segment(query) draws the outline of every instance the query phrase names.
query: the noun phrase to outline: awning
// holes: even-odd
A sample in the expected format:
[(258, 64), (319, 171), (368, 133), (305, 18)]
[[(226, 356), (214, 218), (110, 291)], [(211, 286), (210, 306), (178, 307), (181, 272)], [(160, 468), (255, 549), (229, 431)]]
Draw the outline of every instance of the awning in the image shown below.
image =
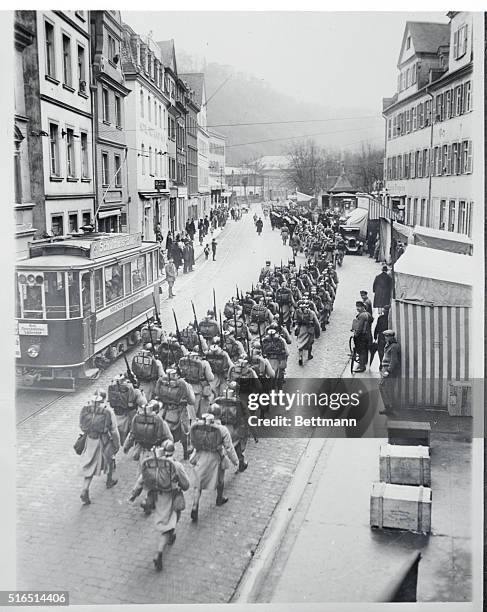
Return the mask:
[(345, 192), (340, 192), (342, 193), (330, 193), (331, 197), (335, 198), (340, 197), (348, 197), (355, 198), (356, 196), (356, 194), (349, 193)]
[(472, 255), (473, 242), (468, 235), (448, 231), (430, 228), (422, 226), (415, 226), (413, 230), (414, 238), (414, 244), (421, 246), (439, 249), (445, 251), (456, 253)]
[(104, 210), (99, 212), (98, 214), (98, 218), (101, 219), (107, 218), (113, 216), (117, 216), (121, 215), (121, 209), (114, 209), (112, 210)]

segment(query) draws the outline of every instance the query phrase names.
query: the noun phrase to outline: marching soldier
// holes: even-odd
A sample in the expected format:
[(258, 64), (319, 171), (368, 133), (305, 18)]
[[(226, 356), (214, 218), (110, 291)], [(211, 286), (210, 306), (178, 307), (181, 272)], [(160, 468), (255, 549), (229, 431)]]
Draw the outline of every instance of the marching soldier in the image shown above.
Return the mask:
[(273, 380), (275, 377), (275, 372), (268, 358), (263, 356), (262, 351), (261, 344), (258, 340), (254, 340), (251, 345), (251, 349), (249, 357), (250, 361), (249, 360), (250, 365), (260, 380), (264, 378)]
[(210, 384), (214, 378), (209, 364), (199, 352), (199, 347), (194, 347), (194, 350), (187, 355), (181, 358), (179, 362), (179, 369), (183, 378), (192, 386), (195, 396), (195, 400), (194, 409), (189, 405), (189, 412), (190, 420), (194, 420), (197, 417), (206, 412), (209, 406), (209, 399), (211, 395), (211, 389)]
[(193, 389), (183, 378), (179, 377), (178, 373), (176, 369), (169, 369), (164, 376), (159, 379), (157, 383), (155, 392), (158, 400), (162, 405), (160, 412), (161, 417), (169, 426), (174, 442), (181, 442), (183, 449), (183, 458), (188, 459), (188, 450), (189, 420), (188, 405), (193, 412), (196, 399)]
[(326, 331), (325, 316), (325, 310), (324, 305), (317, 291), (317, 287), (313, 286), (309, 294), (308, 299), (310, 303), (313, 303), (316, 309), (316, 314), (322, 331)]
[(177, 367), (179, 361), (183, 356), (188, 354), (188, 351), (185, 346), (179, 343), (177, 339), (173, 334), (169, 334), (161, 343), (159, 349), (159, 358), (165, 369)]
[(81, 410), (79, 422), (81, 430), (86, 436), (84, 448), (81, 454), (82, 468), (84, 479), (84, 485), (80, 497), (83, 504), (90, 504), (89, 489), (92, 480), (95, 475), (99, 475), (103, 472), (107, 474), (106, 487), (111, 488), (119, 482), (113, 478), (114, 458), (120, 447), (120, 440), (117, 425), (116, 417), (113, 411), (105, 402), (106, 397), (104, 393), (97, 392), (93, 397)]
[(199, 345), (200, 341), (203, 352), (209, 349), (205, 338), (201, 333), (198, 334), (194, 327), (192, 323), (189, 323), (186, 329), (183, 329), (180, 333), (181, 343), (189, 352), (195, 345)]
[[(158, 401), (153, 400), (139, 407), (132, 421), (130, 432), (125, 441), (123, 448), (124, 455), (134, 446), (133, 457), (134, 461), (139, 461), (139, 476), (143, 460), (151, 454), (153, 447), (159, 446), (166, 440), (173, 441), (173, 437), (169, 426), (157, 412), (161, 406)], [(148, 492), (146, 500), (140, 504), (146, 514), (150, 514), (153, 508), (154, 501)]]
[(248, 359), (244, 354), (236, 363), (232, 365), (228, 372), (228, 383), (235, 382), (239, 384), (241, 380), (246, 379), (254, 380), (258, 381), (258, 377), (254, 370), (250, 365)]
[(219, 345), (220, 341), (219, 337), (215, 336), (213, 339), (213, 343), (205, 356), (206, 359), (209, 364), (214, 377), (212, 382), (210, 384), (213, 397), (217, 397), (221, 395), (226, 387), (228, 372), (232, 365), (232, 361), (228, 353)]
[(303, 365), (303, 351), (307, 348), (309, 360), (313, 358), (312, 351), (314, 340), (320, 336), (320, 326), (315, 313), (311, 309), (308, 300), (304, 300), (299, 303), (295, 313), (295, 323), (296, 325), (295, 334), (297, 338), (297, 345), (299, 356), (299, 365)]
[(292, 290), (288, 286), (287, 282), (285, 280), (276, 291), (276, 299), (279, 309), (280, 318), (282, 322), (286, 327), (289, 332), (291, 328), (293, 310), (296, 304), (294, 299)]
[(230, 384), (223, 395), (216, 398), (211, 410), (213, 411), (215, 404), (220, 408), (221, 412), (220, 420), (222, 425), (226, 426), (231, 436), (232, 442), (239, 461), (238, 472), (243, 472), (247, 469), (248, 465), (244, 457), (244, 452), (247, 444), (248, 436), (248, 424), (246, 410), (244, 404), (237, 395), (235, 385)]
[(241, 300), (243, 318), (247, 324), (250, 322), (250, 313), (253, 307), (256, 303), (252, 296), (250, 292), (246, 292), (245, 297)]
[(174, 444), (167, 440), (162, 447), (155, 449), (152, 455), (142, 461), (141, 473), (132, 491), (129, 501), (134, 501), (144, 488), (150, 493), (154, 500), (154, 513), (155, 525), (160, 535), (156, 556), (153, 561), (156, 571), (161, 571), (163, 567), (163, 553), (166, 545), (172, 545), (176, 538), (175, 529), (180, 517), (181, 511), (185, 508), (183, 491), (188, 491), (190, 484), (188, 477), (181, 463), (173, 459), (174, 449)]
[(120, 443), (123, 445), (128, 434), (137, 407), (147, 402), (143, 391), (135, 387), (122, 372), (119, 376), (112, 380), (108, 387), (108, 401), (115, 414), (120, 438)]
[[(208, 309), (207, 314), (199, 323), (199, 331), (207, 343), (211, 342), (212, 339), (220, 334), (219, 326), (215, 318), (215, 315), (213, 310)], [(196, 342), (191, 346), (195, 346), (197, 344), (197, 340)], [(208, 351), (208, 348), (204, 349)]]
[(264, 301), (264, 297), (260, 297), (256, 305), (252, 308), (250, 316), (251, 322), (250, 321), (249, 331), (254, 337), (263, 334), (266, 326), (271, 323), (273, 319), (272, 314), (266, 306)]
[(144, 392), (147, 399), (152, 399), (155, 385), (159, 377), (165, 374), (161, 360), (156, 355), (154, 347), (150, 343), (145, 345), (143, 349), (137, 352), (132, 361), (132, 370), (139, 382), (141, 387)]
[(235, 338), (235, 332), (234, 328), (229, 328), (223, 332), (224, 343), (223, 348), (228, 354), (230, 358), (234, 363), (245, 354), (245, 350), (243, 345), (240, 341)]
[(270, 327), (262, 340), (262, 353), (269, 361), (271, 366), (275, 373), (275, 379), (281, 387), (285, 376), (289, 351), (284, 340), (277, 333), (275, 328)]
[(190, 462), (194, 469), (195, 481), (193, 505), (191, 511), (191, 518), (195, 523), (198, 519), (199, 503), (202, 490), (217, 490), (216, 506), (222, 506), (229, 500), (223, 496), (225, 470), (229, 468), (232, 462), (238, 468), (239, 460), (235, 451), (229, 431), (220, 421), (221, 411), (220, 406), (212, 404), (212, 414), (206, 413), (202, 421), (196, 421), (190, 428), (190, 439), (194, 450), (190, 458)]
[(259, 277), (259, 282), (263, 282), (265, 278), (270, 276), (272, 273), (271, 262), (272, 261), (268, 260), (265, 263), (265, 267), (262, 268)]

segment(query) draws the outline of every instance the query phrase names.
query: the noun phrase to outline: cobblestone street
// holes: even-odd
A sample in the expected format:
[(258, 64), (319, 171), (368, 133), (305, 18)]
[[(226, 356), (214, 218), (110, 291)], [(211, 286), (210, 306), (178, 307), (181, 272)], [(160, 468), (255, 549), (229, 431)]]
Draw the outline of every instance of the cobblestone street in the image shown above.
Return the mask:
[[(257, 444), (250, 440), (246, 452), (250, 466), (245, 473), (227, 474), (226, 487), (229, 503), (216, 508), (214, 494), (203, 492), (198, 526), (190, 522), (191, 490), (186, 496), (186, 508), (177, 529), (177, 540), (166, 556), (164, 571), (160, 574), (154, 572), (152, 561), (157, 537), (152, 518), (144, 516), (138, 502), (131, 504), (127, 500), (136, 477), (136, 462), (121, 453), (117, 456), (118, 486), (106, 491), (104, 478), (95, 479), (91, 488), (92, 506), (82, 506), (79, 499), (82, 481), (77, 457), (72, 446), (78, 434), (78, 416), (83, 403), (96, 388), (105, 389), (111, 378), (125, 368), (122, 359), (103, 373), (93, 386), (55, 400), (54, 394), (42, 395), (23, 391), (18, 394), (17, 420), (22, 422), (17, 429), (17, 589), (56, 589), (69, 591), (71, 604), (146, 603), (224, 603), (230, 600), (309, 441), (305, 439), (262, 439)], [(160, 315), (165, 329), (174, 330), (172, 307), (177, 312), (180, 328), (185, 327), (192, 318), (191, 299), (200, 318), (212, 305), (212, 291), (214, 287), (219, 309), (236, 290), (246, 290), (255, 282), (266, 259), (271, 259), (273, 265), (292, 257), (291, 248), (283, 246), (278, 232), (265, 222), (262, 237), (257, 235), (253, 226), (252, 210), (238, 222), (229, 221), (219, 238), (216, 262), (199, 258), (192, 273), (179, 276), (174, 287), (176, 298), (168, 301), (166, 286), (161, 297)], [(339, 377), (347, 365), (350, 328), (361, 288), (371, 291), (372, 281), (380, 269), (370, 258), (347, 256), (339, 273), (340, 281), (330, 325), (315, 345), (314, 360), (299, 368), (293, 340), (287, 373), (288, 377)], [(181, 449), (177, 444), (176, 458), (181, 459)]]

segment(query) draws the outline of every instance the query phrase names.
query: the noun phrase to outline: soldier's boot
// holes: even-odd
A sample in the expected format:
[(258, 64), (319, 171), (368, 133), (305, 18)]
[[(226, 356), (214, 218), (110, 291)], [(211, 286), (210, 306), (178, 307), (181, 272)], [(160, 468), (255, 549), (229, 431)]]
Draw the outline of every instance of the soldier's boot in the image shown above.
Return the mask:
[(163, 567), (162, 560), (162, 552), (158, 552), (157, 556), (153, 560), (153, 561), (156, 571), (162, 571)]
[(247, 469), (248, 465), (248, 464), (245, 460), (243, 454), (240, 458), (239, 456), (239, 461), (238, 472), (243, 472)]
[(303, 352), (301, 349), (299, 352), (299, 358), (298, 363), (301, 367), (303, 364)]
[(176, 539), (176, 535), (175, 528), (168, 533), (168, 545), (172, 545), (175, 543)]
[(86, 505), (91, 504), (91, 501), (89, 497), (89, 493), (87, 489), (85, 490), (83, 490), (80, 496), (81, 501)]
[(183, 460), (187, 460), (189, 457), (188, 446), (186, 437), (185, 437), (183, 433), (183, 438), (181, 441), (181, 442), (183, 449)]
[(228, 502), (228, 498), (223, 496), (224, 485), (222, 483), (221, 485), (217, 485), (217, 493), (216, 504), (217, 506), (221, 506)]
[(197, 505), (191, 509), (190, 517), (193, 522), (197, 522), (198, 520), (198, 514), (199, 506)]
[(310, 346), (308, 349), (308, 360), (309, 360), (313, 359), (312, 350), (312, 349)]

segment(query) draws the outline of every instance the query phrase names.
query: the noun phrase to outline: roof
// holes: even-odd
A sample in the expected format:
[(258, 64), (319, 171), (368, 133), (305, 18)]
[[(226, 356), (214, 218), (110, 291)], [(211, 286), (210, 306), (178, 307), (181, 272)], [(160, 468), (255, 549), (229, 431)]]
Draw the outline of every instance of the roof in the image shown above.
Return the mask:
[(416, 53), (436, 53), (439, 47), (445, 45), (449, 45), (450, 37), (450, 24), (437, 23), (433, 22), (406, 21), (405, 34), (408, 30), (411, 36), (414, 49)]
[(182, 74), (179, 74), (179, 76), (182, 80), (187, 82), (189, 86), (195, 93), (195, 99), (196, 103), (200, 106), (202, 105), (203, 91), (205, 79), (204, 73), (186, 73)]
[(161, 50), (162, 60), (165, 66), (172, 68), (173, 64), (175, 72), (177, 72), (176, 58), (175, 53), (174, 38), (166, 41), (158, 41), (157, 44)]
[(354, 193), (359, 190), (353, 187), (353, 186), (345, 174), (342, 173), (335, 182), (334, 186), (329, 189), (329, 192), (334, 193), (346, 192), (350, 192)]
[(395, 273), (425, 278), (468, 286), (472, 286), (473, 276), (472, 271), (471, 258), (468, 256), (430, 248), (409, 244), (404, 252), (395, 264), (394, 269)]
[(413, 233), (417, 235), (429, 236), (446, 240), (454, 242), (458, 242), (465, 243), (472, 245), (473, 243), (472, 239), (468, 235), (459, 233), (442, 230), (421, 226), (414, 226)]

